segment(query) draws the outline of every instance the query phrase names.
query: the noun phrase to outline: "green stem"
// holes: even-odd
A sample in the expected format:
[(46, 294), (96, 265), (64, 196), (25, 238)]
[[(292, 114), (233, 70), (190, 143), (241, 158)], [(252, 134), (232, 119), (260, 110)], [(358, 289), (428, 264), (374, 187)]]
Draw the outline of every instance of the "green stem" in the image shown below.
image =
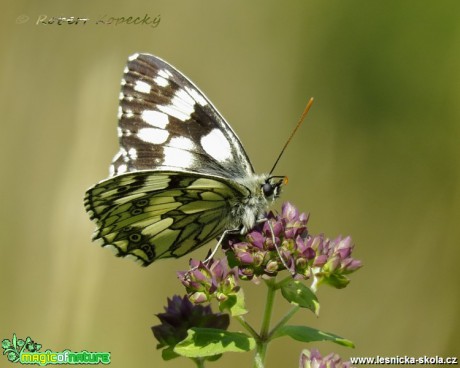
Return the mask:
[(292, 275), (290, 275), (286, 277), (279, 282), (274, 285), (275, 288), (278, 289), (280, 288), (285, 284), (292, 281), (293, 280)]
[(266, 350), (260, 343), (257, 343), (256, 352), (254, 363), (254, 368), (264, 368), (264, 362)]
[(318, 286), (319, 286), (319, 281), (317, 277), (315, 276), (313, 279), (313, 281), (310, 287), (310, 288), (313, 292), (314, 293), (316, 294)]
[(192, 358), (192, 359), (196, 364), (197, 368), (203, 368), (205, 367), (204, 363), (205, 359), (201, 358)]
[(270, 322), (273, 310), (275, 294), (277, 289), (275, 280), (267, 280), (266, 283), (268, 289), (267, 294), (264, 313), (261, 327), (261, 331), (259, 335), (259, 339), (256, 340), (257, 345), (256, 349), (256, 353), (254, 365), (255, 368), (263, 368), (269, 340), (268, 339), (270, 327)]
[(242, 316), (235, 316), (234, 318), (248, 331), (255, 340), (259, 340), (260, 338), (259, 334), (250, 326)]
[(260, 335), (263, 341), (268, 335), (271, 317), (273, 309), (276, 290), (276, 281), (269, 280), (265, 282), (268, 287), (265, 308), (263, 318)]
[(268, 340), (270, 341), (277, 331), (278, 330), (285, 325), (288, 321), (300, 308), (300, 306), (294, 306), (290, 311), (286, 313), (286, 314), (276, 325), (270, 332), (268, 336)]

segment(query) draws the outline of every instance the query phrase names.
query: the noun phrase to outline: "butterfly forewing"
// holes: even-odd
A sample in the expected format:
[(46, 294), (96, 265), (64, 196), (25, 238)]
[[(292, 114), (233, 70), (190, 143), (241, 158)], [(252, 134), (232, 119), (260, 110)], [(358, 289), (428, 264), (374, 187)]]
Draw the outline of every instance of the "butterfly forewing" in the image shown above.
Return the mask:
[(211, 103), (192, 82), (169, 64), (154, 56), (143, 54), (136, 54), (129, 58), (123, 77), (120, 97), (119, 122), (120, 150), (114, 158), (112, 169), (114, 175), (130, 171), (147, 170), (185, 170), (189, 172), (202, 172), (220, 176), (243, 177), (254, 172), (251, 164), (238, 138)]

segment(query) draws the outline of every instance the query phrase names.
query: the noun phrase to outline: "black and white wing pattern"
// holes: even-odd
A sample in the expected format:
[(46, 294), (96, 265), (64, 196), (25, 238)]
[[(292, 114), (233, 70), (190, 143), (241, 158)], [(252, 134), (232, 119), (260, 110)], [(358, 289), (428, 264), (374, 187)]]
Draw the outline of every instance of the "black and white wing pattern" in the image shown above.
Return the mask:
[(93, 238), (103, 246), (113, 248), (117, 256), (132, 257), (145, 266), (160, 258), (180, 257), (216, 238), (228, 229), (237, 229), (244, 233), (262, 217), (270, 202), (279, 195), (282, 180), (255, 174), (249, 159), (237, 136), (216, 109), (200, 90), (186, 77), (172, 66), (159, 58), (148, 54), (135, 54), (130, 56), (123, 75), (118, 118), (119, 122), (118, 131), (120, 148), (110, 167), (110, 177), (89, 189), (85, 196), (85, 208), (97, 225)]

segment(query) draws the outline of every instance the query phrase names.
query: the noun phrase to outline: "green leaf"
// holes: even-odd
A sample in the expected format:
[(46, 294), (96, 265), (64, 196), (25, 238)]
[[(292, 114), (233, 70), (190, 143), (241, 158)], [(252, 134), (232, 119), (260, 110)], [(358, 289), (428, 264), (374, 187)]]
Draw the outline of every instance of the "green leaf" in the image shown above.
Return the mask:
[(235, 332), (231, 332), (219, 329), (205, 328), (193, 328), (188, 330), (188, 336), (173, 348), (177, 354), (187, 357), (193, 358), (211, 356), (228, 352), (246, 352), (254, 349), (256, 345), (254, 339), (243, 333)]
[(222, 356), (222, 354), (217, 354), (219, 355), (209, 356), (204, 359), (207, 361), (215, 361), (221, 358)]
[(339, 274), (334, 274), (334, 273), (324, 277), (321, 281), (321, 282), (333, 287), (339, 289), (345, 288), (349, 283), (350, 281), (346, 276)]
[(291, 303), (300, 306), (300, 307), (309, 309), (318, 315), (320, 307), (319, 302), (316, 296), (311, 289), (299, 281), (290, 280), (291, 281), (281, 286), (281, 291), (284, 298)]
[[(171, 359), (177, 358), (182, 356), (180, 355), (175, 352), (174, 353), (174, 348), (175, 347), (171, 346), (163, 350), (162, 351), (162, 359), (166, 361), (173, 360)], [(204, 358), (205, 360), (210, 361), (215, 361), (221, 358), (222, 354), (217, 354), (219, 355), (209, 356)]]
[(233, 316), (239, 316), (248, 313), (247, 309), (245, 307), (245, 300), (244, 296), (243, 289), (240, 289), (237, 293), (230, 295), (227, 300), (224, 301), (219, 304), (220, 311), (227, 311)]
[(329, 341), (348, 347), (355, 347), (354, 343), (351, 341), (334, 334), (325, 332), (312, 328), (304, 326), (284, 326), (277, 330), (273, 337), (276, 338), (284, 336), (288, 336), (298, 341), (304, 342), (323, 341)]
[(230, 268), (236, 267), (239, 265), (239, 261), (237, 260), (236, 255), (232, 252), (225, 252), (225, 256), (227, 259), (228, 264)]
[(173, 347), (168, 347), (162, 350), (162, 356), (163, 360), (167, 361), (176, 358), (180, 356), (180, 355), (174, 352)]

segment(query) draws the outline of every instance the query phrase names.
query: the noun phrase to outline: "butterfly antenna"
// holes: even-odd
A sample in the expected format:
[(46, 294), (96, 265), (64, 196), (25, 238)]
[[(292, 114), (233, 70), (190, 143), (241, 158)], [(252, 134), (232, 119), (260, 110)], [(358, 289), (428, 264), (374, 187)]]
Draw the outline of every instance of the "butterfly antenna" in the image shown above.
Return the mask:
[(269, 176), (271, 176), (286, 148), (292, 139), (296, 132), (302, 124), (313, 103), (314, 100), (312, 96), (307, 104), (296, 126), (289, 137), (281, 151), (274, 164), (271, 170), (270, 171)]

